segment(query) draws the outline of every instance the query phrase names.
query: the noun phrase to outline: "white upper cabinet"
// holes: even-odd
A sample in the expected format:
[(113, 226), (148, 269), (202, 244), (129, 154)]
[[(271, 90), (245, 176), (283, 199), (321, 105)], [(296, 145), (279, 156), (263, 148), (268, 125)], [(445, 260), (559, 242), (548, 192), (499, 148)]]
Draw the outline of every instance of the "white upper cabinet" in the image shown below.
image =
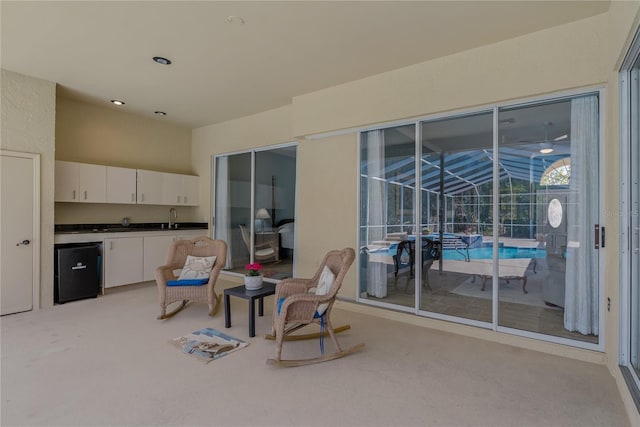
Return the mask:
[(78, 195), (79, 187), (79, 171), (76, 163), (61, 161), (55, 161), (55, 201), (66, 202), (75, 202), (79, 201)]
[(107, 166), (107, 203), (132, 204), (136, 204), (136, 185), (137, 175), (135, 169), (122, 168)]
[(162, 199), (164, 204), (171, 205), (182, 205), (182, 190), (181, 175), (177, 174), (167, 173), (162, 173)]
[(106, 184), (107, 178), (105, 166), (62, 161), (56, 161), (55, 172), (55, 201), (62, 202), (83, 202), (102, 203), (106, 202)]
[(195, 176), (90, 164), (62, 161), (56, 161), (55, 172), (55, 202), (87, 202), (100, 203), (187, 206), (197, 206), (199, 202), (199, 177)]
[(163, 173), (154, 171), (141, 170), (137, 170), (137, 204), (146, 204), (163, 205)]
[(199, 178), (195, 176), (168, 173), (164, 173), (162, 178), (163, 194), (163, 203), (170, 205), (181, 205), (194, 206), (198, 204)]
[(106, 166), (101, 165), (85, 164), (80, 163), (79, 166), (79, 185), (81, 201), (86, 202), (102, 203), (106, 202)]
[(199, 176), (182, 175), (182, 180), (183, 200), (185, 205), (193, 206), (197, 206), (199, 203)]

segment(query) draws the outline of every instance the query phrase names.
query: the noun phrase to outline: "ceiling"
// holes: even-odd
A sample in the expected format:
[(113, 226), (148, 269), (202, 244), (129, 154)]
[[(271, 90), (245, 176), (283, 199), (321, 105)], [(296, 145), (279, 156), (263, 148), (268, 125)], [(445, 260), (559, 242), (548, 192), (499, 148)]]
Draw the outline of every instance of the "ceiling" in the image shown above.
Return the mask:
[[(175, 125), (196, 128), (287, 105), (293, 97), (380, 73), (606, 12), (610, 1), (355, 1), (263, 1), (253, 2), (127, 1), (69, 1), (65, 2), (1, 1), (1, 68), (59, 83), (60, 95), (164, 121)], [(159, 65), (152, 60), (153, 55), (171, 59), (172, 65)], [(110, 101), (119, 98), (126, 105), (116, 108)], [(165, 117), (154, 116), (154, 110), (167, 112)]]

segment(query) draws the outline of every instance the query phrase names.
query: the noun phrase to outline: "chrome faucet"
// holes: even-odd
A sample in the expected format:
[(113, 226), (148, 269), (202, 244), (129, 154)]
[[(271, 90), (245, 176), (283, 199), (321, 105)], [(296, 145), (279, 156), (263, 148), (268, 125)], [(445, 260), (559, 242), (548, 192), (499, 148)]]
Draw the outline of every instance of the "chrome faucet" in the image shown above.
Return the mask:
[(176, 209), (172, 207), (169, 211), (169, 217), (168, 226), (170, 229), (175, 225), (177, 218), (177, 213)]

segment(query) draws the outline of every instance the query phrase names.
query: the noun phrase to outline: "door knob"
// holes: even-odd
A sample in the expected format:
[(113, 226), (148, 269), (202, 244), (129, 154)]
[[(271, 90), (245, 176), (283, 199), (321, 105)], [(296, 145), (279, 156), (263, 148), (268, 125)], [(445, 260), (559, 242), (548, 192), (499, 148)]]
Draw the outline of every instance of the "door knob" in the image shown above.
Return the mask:
[(26, 239), (21, 242), (17, 243), (16, 246), (24, 245), (28, 245), (30, 244), (30, 240), (26, 240)]

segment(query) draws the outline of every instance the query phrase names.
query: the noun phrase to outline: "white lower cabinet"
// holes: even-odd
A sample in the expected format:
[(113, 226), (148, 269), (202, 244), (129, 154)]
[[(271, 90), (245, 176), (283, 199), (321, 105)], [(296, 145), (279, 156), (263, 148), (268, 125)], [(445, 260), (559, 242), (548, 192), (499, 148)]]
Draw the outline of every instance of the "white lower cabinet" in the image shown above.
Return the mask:
[(207, 236), (207, 230), (186, 230), (173, 235), (149, 236), (144, 236), (143, 273), (143, 281), (155, 280), (155, 270), (157, 267), (165, 264), (170, 245), (175, 241), (185, 239), (191, 239), (198, 236)]
[(143, 282), (143, 237), (109, 238), (104, 240), (103, 252), (105, 273), (104, 277), (105, 288), (140, 282)]
[(172, 242), (178, 238), (175, 236), (150, 236), (148, 237), (144, 237), (144, 270), (143, 277), (145, 281), (155, 280), (155, 269), (159, 266), (164, 265), (167, 257), (168, 249)]

